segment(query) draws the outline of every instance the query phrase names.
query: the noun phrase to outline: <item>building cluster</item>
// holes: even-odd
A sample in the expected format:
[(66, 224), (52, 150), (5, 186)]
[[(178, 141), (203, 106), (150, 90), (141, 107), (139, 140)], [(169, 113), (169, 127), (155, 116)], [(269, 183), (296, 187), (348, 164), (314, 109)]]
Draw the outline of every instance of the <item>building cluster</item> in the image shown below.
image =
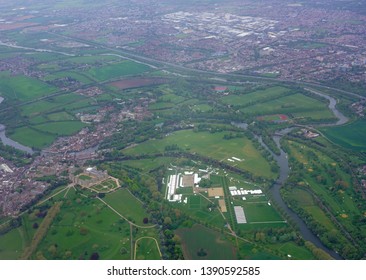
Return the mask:
[[(251, 190), (246, 190), (242, 188), (238, 188), (235, 186), (230, 186), (229, 189), (231, 196), (243, 196), (243, 199), (245, 195), (259, 195), (263, 194), (263, 191), (259, 189)], [(245, 200), (244, 198), (243, 200)]]
[(199, 184), (202, 178), (196, 173), (188, 171), (185, 171), (183, 175), (183, 173), (177, 173), (168, 177), (166, 199), (171, 202), (181, 202), (182, 200), (182, 194), (178, 194), (177, 191), (179, 188), (190, 187), (199, 187)]
[[(273, 74), (283, 79), (310, 81), (320, 81), (345, 80), (356, 83), (366, 83), (366, 39), (364, 35), (366, 16), (353, 11), (330, 9), (326, 5), (333, 6), (331, 1), (325, 1), (324, 6), (312, 7), (308, 5), (292, 5), (285, 2), (281, 3), (270, 1), (250, 1), (238, 2), (233, 0), (214, 5), (200, 3), (194, 6), (183, 8), (173, 2), (163, 6), (152, 0), (144, 0), (150, 4), (122, 3), (104, 7), (89, 7), (87, 12), (77, 9), (58, 9), (41, 11), (48, 17), (70, 19), (71, 25), (60, 20), (29, 25), (29, 18), (34, 16), (30, 10), (16, 11), (23, 15), (16, 24), (28, 23), (24, 27), (24, 32), (30, 33), (39, 31), (66, 32), (73, 37), (91, 41), (101, 41), (109, 47), (128, 50), (155, 59), (180, 64), (199, 69), (217, 71), (225, 73), (237, 71), (250, 74)], [(45, 48), (61, 50), (68, 52), (83, 48), (92, 48), (91, 44), (82, 43), (68, 37), (53, 37), (40, 39)], [(6, 59), (0, 67), (18, 73), (23, 70), (30, 71), (29, 61), (15, 57), (11, 64)]]
[(351, 108), (355, 114), (356, 113), (359, 117), (364, 117), (366, 112), (366, 99), (362, 99), (361, 101), (351, 104)]
[(71, 175), (74, 184), (80, 185), (81, 187), (88, 188), (94, 185), (96, 185), (109, 178), (107, 171), (103, 171), (99, 170), (98, 171), (96, 167), (89, 167), (84, 170), (84, 172), (76, 176)]
[(44, 182), (37, 181), (32, 179), (29, 175), (32, 171), (26, 167), (16, 167), (10, 162), (1, 157), (0, 158), (0, 214), (10, 216), (18, 214), (22, 207), (30, 203), (37, 195), (42, 194), (48, 185)]

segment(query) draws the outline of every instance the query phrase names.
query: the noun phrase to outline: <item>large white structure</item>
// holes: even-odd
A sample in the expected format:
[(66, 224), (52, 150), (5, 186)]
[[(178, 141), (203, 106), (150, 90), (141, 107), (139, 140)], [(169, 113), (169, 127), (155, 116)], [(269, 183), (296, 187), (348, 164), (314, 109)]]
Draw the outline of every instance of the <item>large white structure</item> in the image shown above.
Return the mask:
[(246, 217), (244, 211), (243, 207), (239, 206), (234, 206), (235, 216), (236, 214), (236, 219), (238, 224), (243, 224), (247, 223)]

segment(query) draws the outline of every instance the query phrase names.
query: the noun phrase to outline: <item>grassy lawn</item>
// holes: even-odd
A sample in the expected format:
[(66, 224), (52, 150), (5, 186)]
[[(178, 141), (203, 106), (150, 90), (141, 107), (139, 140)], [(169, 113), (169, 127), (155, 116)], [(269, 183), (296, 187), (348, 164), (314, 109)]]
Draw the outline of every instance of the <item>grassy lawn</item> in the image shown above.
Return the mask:
[(21, 230), (18, 228), (12, 230), (4, 235), (0, 235), (0, 260), (15, 260), (19, 258), (22, 252), (24, 244)]
[(248, 223), (261, 222), (263, 223), (268, 222), (268, 224), (271, 224), (271, 222), (276, 222), (283, 221), (283, 220), (279, 214), (278, 214), (274, 208), (266, 203), (258, 202), (260, 203), (253, 203), (247, 202), (242, 205), (244, 209), (245, 214), (247, 218)]
[(150, 238), (142, 238), (137, 241), (136, 250), (136, 259), (139, 260), (159, 260), (161, 259), (157, 245), (154, 239)]
[(191, 228), (183, 228), (176, 231), (176, 234), (180, 236), (182, 244), (185, 259), (198, 260), (218, 260), (220, 259), (225, 260), (236, 259), (235, 249), (225, 238), (223, 235), (218, 232), (209, 229), (200, 225), (195, 225)]
[(127, 189), (120, 189), (115, 192), (106, 195), (103, 200), (107, 203), (122, 215), (128, 219), (129, 221), (133, 222), (138, 225), (144, 226), (143, 221), (144, 218), (149, 216), (141, 202), (136, 199)]
[[(246, 138), (238, 138), (227, 140), (223, 139), (225, 132), (219, 133), (196, 132), (189, 130), (179, 131), (173, 133), (161, 140), (151, 140), (129, 149), (123, 151), (125, 154), (130, 155), (147, 154), (163, 152), (165, 147), (169, 145), (176, 144), (182, 149), (191, 153), (197, 153), (207, 157), (211, 157), (250, 172), (258, 176), (262, 176), (268, 178), (274, 178), (275, 174), (270, 171), (270, 166), (266, 160), (254, 146), (250, 140)], [(233, 157), (233, 156), (244, 160), (240, 162), (231, 162), (226, 159)]]

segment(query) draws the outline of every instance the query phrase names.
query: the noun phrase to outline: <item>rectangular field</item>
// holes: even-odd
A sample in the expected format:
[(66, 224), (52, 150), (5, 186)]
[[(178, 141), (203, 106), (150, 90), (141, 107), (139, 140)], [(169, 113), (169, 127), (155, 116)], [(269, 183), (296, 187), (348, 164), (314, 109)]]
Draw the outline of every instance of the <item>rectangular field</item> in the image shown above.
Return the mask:
[(11, 77), (1, 71), (0, 76), (0, 95), (6, 98), (13, 99), (23, 102), (33, 100), (44, 96), (49, 95), (57, 91), (57, 88), (56, 88), (36, 79), (24, 76), (19, 76)]
[(226, 96), (221, 99), (225, 104), (237, 106), (244, 106), (257, 102), (264, 100), (277, 98), (281, 96), (287, 92), (289, 92), (289, 89), (284, 87), (278, 86), (274, 87), (271, 87), (264, 90), (260, 90), (252, 92), (245, 94), (233, 94)]
[(88, 72), (86, 72), (89, 76), (98, 81), (103, 81), (111, 79), (113, 79), (124, 76), (141, 74), (151, 69), (149, 66), (131, 61), (123, 61), (123, 62), (90, 69)]

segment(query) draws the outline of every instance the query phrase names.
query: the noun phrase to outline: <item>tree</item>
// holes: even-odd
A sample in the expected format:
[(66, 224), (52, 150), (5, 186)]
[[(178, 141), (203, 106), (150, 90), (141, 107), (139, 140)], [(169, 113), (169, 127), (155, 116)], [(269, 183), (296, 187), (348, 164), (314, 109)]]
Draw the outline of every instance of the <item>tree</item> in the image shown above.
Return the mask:
[(100, 257), (98, 253), (99, 252), (93, 252), (91, 255), (90, 260), (98, 260)]
[(143, 223), (146, 224), (150, 221), (149, 220), (146, 216), (144, 219), (143, 217)]

